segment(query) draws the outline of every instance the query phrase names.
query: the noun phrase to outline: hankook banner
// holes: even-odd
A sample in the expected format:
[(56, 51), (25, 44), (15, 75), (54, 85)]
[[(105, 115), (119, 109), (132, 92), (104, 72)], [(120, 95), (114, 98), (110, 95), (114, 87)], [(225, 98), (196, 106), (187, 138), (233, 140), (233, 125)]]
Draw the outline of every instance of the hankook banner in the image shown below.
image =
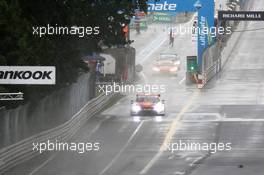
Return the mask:
[(0, 66), (0, 84), (32, 84), (46, 85), (55, 84), (56, 82), (56, 68), (53, 66)]

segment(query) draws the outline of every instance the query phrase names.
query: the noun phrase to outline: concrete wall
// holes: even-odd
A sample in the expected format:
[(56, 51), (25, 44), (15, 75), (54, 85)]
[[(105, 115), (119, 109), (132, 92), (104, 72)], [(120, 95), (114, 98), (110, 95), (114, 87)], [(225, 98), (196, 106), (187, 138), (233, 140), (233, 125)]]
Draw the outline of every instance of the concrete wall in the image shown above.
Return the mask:
[(0, 110), (0, 148), (4, 147), (17, 142), (21, 140), (45, 130), (50, 129), (54, 127), (67, 121), (87, 103), (93, 96), (93, 86), (94, 88), (92, 77), (88, 72), (79, 77), (78, 81), (70, 86), (53, 93), (53, 94), (43, 99), (37, 104), (27, 104), (19, 107), (15, 109), (4, 111), (6, 110)]
[(136, 50), (132, 47), (124, 47), (120, 48), (113, 48), (104, 50), (104, 53), (112, 55), (116, 60), (116, 68), (115, 73), (117, 78), (122, 80), (126, 82), (133, 82), (135, 78), (135, 60)]
[[(67, 121), (87, 103), (90, 99), (94, 97), (95, 93), (95, 75), (87, 73), (79, 77), (78, 81), (70, 86), (60, 90), (41, 100), (36, 104), (27, 104), (11, 110), (0, 110), (0, 148), (13, 144), (19, 141), (29, 137), (42, 131), (50, 129), (55, 127)], [(107, 49), (104, 53), (112, 55), (116, 60), (116, 75), (126, 83), (132, 82), (135, 78), (135, 49), (131, 47), (124, 48), (117, 48)]]
[[(228, 44), (231, 36), (232, 36), (233, 39), (229, 42), (234, 42), (234, 46), (241, 33), (232, 33), (232, 35), (222, 35), (217, 36), (217, 40), (215, 44), (206, 49), (203, 54), (203, 72), (204, 74), (205, 72), (207, 81), (214, 77), (214, 75), (220, 71), (225, 64), (227, 60), (228, 57), (226, 55), (230, 53), (232, 50), (232, 48), (226, 48), (227, 42)], [(225, 27), (231, 27), (232, 29), (230, 30), (235, 31), (240, 22), (236, 21), (220, 21), (219, 20), (218, 25)], [(239, 5), (240, 9), (246, 10), (250, 7), (250, 3), (247, 1), (241, 0)], [(246, 24), (245, 23), (241, 24), (239, 25), (242, 25)], [(236, 40), (233, 40), (235, 36)]]

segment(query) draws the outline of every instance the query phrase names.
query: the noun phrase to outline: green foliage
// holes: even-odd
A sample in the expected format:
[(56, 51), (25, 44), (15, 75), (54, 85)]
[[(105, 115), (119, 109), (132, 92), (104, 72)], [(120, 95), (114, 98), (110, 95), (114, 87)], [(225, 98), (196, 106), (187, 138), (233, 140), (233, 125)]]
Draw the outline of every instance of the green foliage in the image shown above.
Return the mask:
[[(0, 65), (23, 65), (56, 66), (57, 77), (56, 86), (11, 86), (7, 85), (0, 87), (6, 91), (13, 92), (21, 91), (25, 93), (25, 99), (29, 100), (41, 98), (55, 90), (73, 83), (81, 72), (88, 71), (86, 65), (82, 62), (81, 57), (87, 53), (99, 51), (102, 44), (109, 46), (117, 45), (121, 46), (127, 44), (127, 42), (122, 34), (122, 26), (130, 22), (130, 18), (133, 14), (134, 10), (138, 8), (146, 11), (146, 0), (140, 0), (134, 5), (131, 0), (72, 0), (68, 1), (62, 0), (0, 0)], [(86, 36), (82, 38), (75, 35), (64, 35), (56, 36), (48, 35), (41, 37), (33, 34), (33, 27), (40, 26), (48, 26), (46, 24), (62, 26), (93, 26), (99, 26), (100, 34), (96, 36)]]

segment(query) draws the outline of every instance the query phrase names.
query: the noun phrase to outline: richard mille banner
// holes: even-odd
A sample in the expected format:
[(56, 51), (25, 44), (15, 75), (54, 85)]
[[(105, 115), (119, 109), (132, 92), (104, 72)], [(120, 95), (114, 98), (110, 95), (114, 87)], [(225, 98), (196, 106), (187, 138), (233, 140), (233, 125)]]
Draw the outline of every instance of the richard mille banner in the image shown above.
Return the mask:
[(248, 21), (264, 21), (264, 12), (262, 11), (219, 11), (218, 14), (218, 19), (221, 20), (231, 20)]
[(56, 68), (53, 66), (0, 66), (0, 84), (35, 84), (44, 85), (55, 84), (56, 82)]

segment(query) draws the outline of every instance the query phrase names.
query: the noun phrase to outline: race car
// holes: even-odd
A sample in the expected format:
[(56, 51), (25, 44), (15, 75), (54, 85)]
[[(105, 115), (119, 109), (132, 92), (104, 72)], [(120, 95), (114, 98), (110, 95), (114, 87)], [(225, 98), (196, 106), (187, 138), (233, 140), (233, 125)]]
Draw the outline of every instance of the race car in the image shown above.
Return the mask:
[(137, 94), (136, 97), (135, 102), (133, 99), (131, 102), (131, 116), (147, 115), (156, 116), (164, 116), (165, 114), (165, 107), (164, 100), (161, 100), (160, 98), (160, 94)]
[(152, 70), (157, 73), (162, 73), (177, 74), (177, 73), (180, 69), (181, 63), (180, 59), (177, 54), (175, 54), (161, 53), (159, 57), (155, 62), (153, 65), (153, 66)]

